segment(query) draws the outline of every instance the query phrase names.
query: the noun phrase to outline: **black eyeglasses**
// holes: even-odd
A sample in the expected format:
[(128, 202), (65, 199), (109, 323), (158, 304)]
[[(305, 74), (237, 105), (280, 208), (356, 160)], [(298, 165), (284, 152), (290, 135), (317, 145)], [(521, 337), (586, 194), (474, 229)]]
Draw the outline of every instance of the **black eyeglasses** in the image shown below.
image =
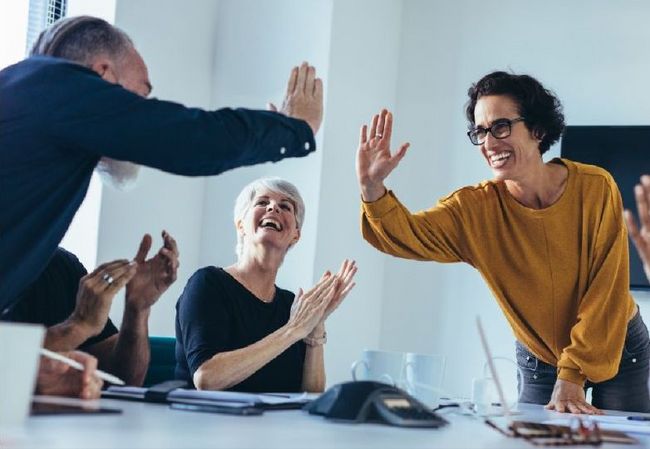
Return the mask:
[(513, 124), (525, 120), (524, 116), (512, 119), (498, 119), (488, 128), (476, 127), (468, 131), (467, 134), (470, 140), (473, 145), (480, 145), (484, 143), (487, 137), (488, 132), (491, 133), (494, 138), (499, 139), (503, 139), (511, 135), (511, 129)]

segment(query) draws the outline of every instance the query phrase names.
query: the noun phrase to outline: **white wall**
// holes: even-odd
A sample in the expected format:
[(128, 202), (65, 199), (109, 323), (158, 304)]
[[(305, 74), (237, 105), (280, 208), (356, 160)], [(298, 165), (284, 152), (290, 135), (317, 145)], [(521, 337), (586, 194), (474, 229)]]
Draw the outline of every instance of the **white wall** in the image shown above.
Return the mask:
[(0, 70), (23, 59), (25, 55), (25, 50), (27, 37), (29, 10), (29, 0), (22, 0), (9, 3), (3, 5), (3, 11), (0, 17), (0, 34), (3, 44), (0, 48)]
[(384, 273), (383, 256), (371, 248), (361, 239), (359, 229), (359, 196), (354, 166), (355, 156), (360, 127), (382, 106), (391, 107), (395, 101), (395, 90), (398, 73), (401, 2), (390, 0), (365, 0), (352, 2), (334, 1), (331, 29), (331, 40), (327, 98), (327, 120), (324, 128), (321, 173), (321, 190), (318, 202), (318, 221), (315, 269), (317, 276), (327, 268), (337, 270), (343, 258), (354, 258), (359, 266), (355, 288), (339, 309), (332, 315), (327, 324), (329, 342), (326, 348), (326, 367), (329, 385), (350, 379), (349, 367), (365, 348), (379, 348), (381, 321), (382, 277)]
[[(310, 157), (236, 170), (206, 180), (186, 179), (147, 170), (137, 191), (121, 194), (104, 189), (98, 261), (133, 255), (143, 232), (158, 233), (163, 226), (178, 238), (183, 259), (178, 281), (153, 310), (151, 333), (173, 335), (174, 303), (191, 272), (206, 264), (225, 265), (234, 261), (233, 200), (244, 184), (261, 175), (280, 175), (296, 183), (304, 194), (308, 209), (302, 241), (288, 256), (277, 284), (292, 289), (309, 286), (325, 268), (336, 268), (342, 257), (351, 256), (359, 262), (358, 286), (330, 321), (326, 360), (330, 383), (348, 379), (348, 365), (364, 347), (446, 354), (449, 363), (444, 387), (451, 395), (470, 395), (470, 379), (481, 374), (483, 359), (473, 321), (475, 313), (482, 314), (495, 354), (513, 357), (513, 335), (480, 276), (468, 266), (409, 262), (382, 255), (361, 240), (359, 229), (359, 196), (354, 173), (354, 158), (359, 126), (383, 105), (394, 109), (396, 120), (395, 143), (409, 139), (413, 147), (388, 183), (412, 210), (430, 207), (436, 200), (458, 187), (488, 178), (491, 174), (467, 139), (463, 110), (468, 86), (490, 70), (507, 69), (533, 74), (562, 98), (568, 124), (648, 124), (650, 105), (643, 99), (650, 68), (644, 49), (650, 40), (650, 5), (638, 0), (619, 4), (604, 0), (525, 2), (503, 0), (487, 9), (483, 1), (432, 2), (424, 0), (297, 1), (197, 0), (180, 3), (172, 0), (117, 0), (116, 24), (130, 33), (149, 66), (156, 96), (205, 107), (235, 106), (262, 107), (267, 100), (281, 101), (289, 68), (305, 59), (315, 64), (326, 85), (326, 118), (318, 140), (319, 150)], [(502, 369), (512, 390), (514, 368), (503, 364)], [(111, 315), (119, 321), (119, 306)]]
[[(148, 232), (155, 237), (152, 251), (157, 251), (161, 244), (160, 232), (165, 229), (175, 237), (180, 247), (181, 263), (177, 281), (159, 301), (152, 311), (150, 322), (150, 333), (154, 335), (174, 335), (174, 305), (187, 279), (198, 265), (201, 245), (200, 238), (203, 212), (202, 210), (205, 179), (175, 176), (150, 169), (143, 169), (137, 189), (124, 193), (105, 188), (103, 192), (97, 262), (134, 257), (143, 234)], [(129, 34), (148, 65), (153, 86), (153, 96), (184, 103), (191, 106), (207, 107), (211, 104), (212, 54), (217, 2), (210, 0), (195, 0), (183, 3), (181, 10), (177, 1), (138, 0), (140, 1), (117, 1), (115, 24)], [(114, 303), (110, 317), (120, 324), (123, 307), (122, 294)]]
[(99, 1), (95, 0), (68, 0), (67, 5), (67, 16), (69, 17), (81, 15), (90, 15), (102, 18), (110, 23), (114, 22), (115, 18), (116, 0), (103, 0)]
[[(212, 107), (244, 107), (252, 109), (265, 109), (269, 101), (280, 107), (291, 68), (306, 60), (315, 65), (319, 76), (327, 73), (331, 8), (330, 1), (311, 0), (307, 1), (287, 0), (268, 2), (249, 0), (221, 0), (215, 30), (213, 94)], [(320, 167), (322, 156), (321, 132), (317, 137), (318, 151), (307, 157), (237, 169), (207, 180), (204, 208), (200, 265), (228, 266), (234, 262), (236, 237), (233, 219), (233, 209), (235, 198), (244, 186), (255, 179), (265, 176), (280, 176), (294, 183), (300, 190), (306, 205), (306, 216), (300, 242), (290, 251), (279, 274), (278, 284), (285, 288), (309, 287), (313, 278), (313, 264), (318, 211), (317, 204), (320, 187)]]

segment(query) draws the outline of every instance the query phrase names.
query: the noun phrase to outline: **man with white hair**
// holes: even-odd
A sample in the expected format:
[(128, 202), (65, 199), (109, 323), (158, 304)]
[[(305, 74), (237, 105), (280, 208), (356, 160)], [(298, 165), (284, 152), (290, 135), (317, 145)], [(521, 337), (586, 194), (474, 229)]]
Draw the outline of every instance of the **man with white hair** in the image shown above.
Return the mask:
[[(60, 20), (40, 35), (29, 58), (0, 71), (0, 239), (0, 319), (11, 312), (21, 293), (43, 272), (86, 194), (92, 173), (97, 168), (119, 184), (128, 184), (137, 173), (136, 163), (172, 173), (190, 176), (214, 175), (233, 168), (306, 155), (315, 150), (314, 136), (322, 121), (322, 81), (315, 77), (315, 69), (306, 63), (292, 70), (285, 99), (279, 111), (256, 111), (240, 109), (201, 110), (170, 102), (146, 98), (152, 89), (145, 63), (128, 36), (122, 31), (98, 18), (83, 16)], [(115, 279), (103, 272), (100, 279), (110, 288)]]

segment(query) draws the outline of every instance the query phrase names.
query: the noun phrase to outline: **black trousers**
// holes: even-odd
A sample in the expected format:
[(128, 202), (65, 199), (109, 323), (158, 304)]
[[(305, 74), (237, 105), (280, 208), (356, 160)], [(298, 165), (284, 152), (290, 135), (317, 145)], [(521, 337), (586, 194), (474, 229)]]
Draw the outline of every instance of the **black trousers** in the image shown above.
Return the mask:
[[(612, 379), (598, 383), (586, 382), (585, 389), (592, 388), (592, 405), (600, 409), (632, 411), (650, 413), (650, 400), (648, 383), (650, 364), (650, 340), (647, 328), (638, 311), (633, 319), (629, 322), (621, 360), (618, 372)], [(521, 343), (516, 342), (516, 359), (521, 372), (517, 374), (520, 394), (519, 403), (547, 404), (550, 400), (557, 377), (557, 368), (538, 359)]]

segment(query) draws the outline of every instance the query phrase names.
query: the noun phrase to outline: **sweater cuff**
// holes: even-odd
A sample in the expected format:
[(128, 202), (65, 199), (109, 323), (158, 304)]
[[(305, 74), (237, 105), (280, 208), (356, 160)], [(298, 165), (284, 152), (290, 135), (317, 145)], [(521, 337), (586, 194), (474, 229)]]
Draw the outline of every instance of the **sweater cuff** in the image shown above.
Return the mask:
[(380, 218), (385, 215), (397, 206), (397, 202), (391, 190), (387, 190), (385, 194), (380, 198), (372, 202), (366, 202), (362, 200), (362, 209), (365, 215), (369, 218)]
[(586, 380), (586, 376), (580, 373), (580, 371), (576, 369), (561, 367), (558, 373), (558, 378), (584, 387)]

